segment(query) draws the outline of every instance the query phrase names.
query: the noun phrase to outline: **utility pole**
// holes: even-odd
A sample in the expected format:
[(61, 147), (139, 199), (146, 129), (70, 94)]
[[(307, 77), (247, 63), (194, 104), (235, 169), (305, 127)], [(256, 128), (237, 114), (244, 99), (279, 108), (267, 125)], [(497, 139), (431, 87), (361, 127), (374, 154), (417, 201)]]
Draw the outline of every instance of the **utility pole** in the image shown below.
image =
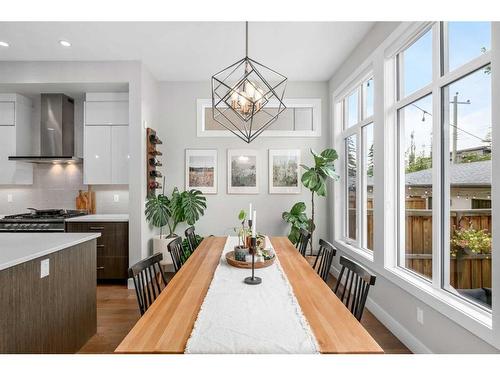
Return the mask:
[(464, 102), (460, 102), (458, 101), (458, 97), (459, 93), (457, 92), (456, 92), (451, 103), (453, 104), (453, 111), (452, 134), (452, 162), (453, 164), (457, 164), (457, 153), (458, 131), (458, 105), (461, 104), (471, 104), (470, 100), (468, 100)]

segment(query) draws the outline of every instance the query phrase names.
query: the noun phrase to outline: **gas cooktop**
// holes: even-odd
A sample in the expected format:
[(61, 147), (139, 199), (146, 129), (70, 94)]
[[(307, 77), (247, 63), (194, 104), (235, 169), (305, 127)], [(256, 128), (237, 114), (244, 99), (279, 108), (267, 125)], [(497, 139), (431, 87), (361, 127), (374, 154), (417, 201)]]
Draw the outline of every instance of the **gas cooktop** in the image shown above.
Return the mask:
[(36, 209), (28, 209), (32, 212), (6, 216), (2, 219), (0, 219), (0, 232), (38, 232), (42, 231), (55, 232), (64, 232), (65, 227), (64, 223), (65, 219), (78, 216), (85, 215), (85, 213), (77, 210), (53, 209), (38, 210)]

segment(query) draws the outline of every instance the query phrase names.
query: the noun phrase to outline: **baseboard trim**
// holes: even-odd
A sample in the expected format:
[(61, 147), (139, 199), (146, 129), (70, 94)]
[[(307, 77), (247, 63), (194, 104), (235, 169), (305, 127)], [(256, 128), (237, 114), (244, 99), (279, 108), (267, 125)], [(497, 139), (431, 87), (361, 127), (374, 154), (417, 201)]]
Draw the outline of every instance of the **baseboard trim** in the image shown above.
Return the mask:
[[(405, 345), (415, 354), (433, 354), (433, 352), (394, 318), (384, 309), (371, 298), (367, 297), (366, 308), (390, 331)], [(336, 267), (332, 266), (329, 272), (337, 278), (340, 272)]]

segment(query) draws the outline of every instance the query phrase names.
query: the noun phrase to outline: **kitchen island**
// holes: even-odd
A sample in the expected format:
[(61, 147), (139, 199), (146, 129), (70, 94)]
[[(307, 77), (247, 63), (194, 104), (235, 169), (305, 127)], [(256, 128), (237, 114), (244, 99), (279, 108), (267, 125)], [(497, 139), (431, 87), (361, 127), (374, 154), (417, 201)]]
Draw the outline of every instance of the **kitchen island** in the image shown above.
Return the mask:
[(96, 332), (97, 325), (96, 294), (96, 243), (99, 233), (0, 233), (0, 353), (76, 353)]

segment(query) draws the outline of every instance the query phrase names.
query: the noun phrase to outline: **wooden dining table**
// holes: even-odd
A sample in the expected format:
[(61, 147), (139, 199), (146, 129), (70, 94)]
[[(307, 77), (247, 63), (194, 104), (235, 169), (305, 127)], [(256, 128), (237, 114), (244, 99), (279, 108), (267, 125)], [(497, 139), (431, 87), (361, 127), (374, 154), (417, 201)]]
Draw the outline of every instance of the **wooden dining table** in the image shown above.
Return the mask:
[[(220, 259), (227, 237), (209, 237), (204, 239), (198, 247), (116, 349), (115, 353), (160, 353), (183, 354), (190, 335)], [(286, 237), (271, 237), (270, 240), (283, 269), (292, 287), (297, 300), (317, 340), (320, 352), (324, 354), (356, 354), (383, 353), (382, 349), (337, 297), (330, 288), (317, 274), (306, 260)]]

